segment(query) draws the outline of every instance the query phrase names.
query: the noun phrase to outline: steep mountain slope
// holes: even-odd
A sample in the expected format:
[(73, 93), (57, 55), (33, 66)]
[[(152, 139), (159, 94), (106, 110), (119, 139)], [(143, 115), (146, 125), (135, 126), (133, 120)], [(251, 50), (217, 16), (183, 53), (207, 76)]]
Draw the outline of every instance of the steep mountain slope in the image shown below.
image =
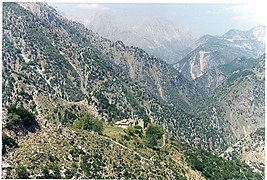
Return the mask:
[(265, 128), (258, 128), (256, 131), (243, 138), (240, 140), (235, 144), (227, 149), (221, 156), (222, 156), (229, 159), (243, 158), (242, 159), (246, 160), (247, 164), (257, 169), (264, 168), (265, 158)]
[[(185, 160), (181, 158), (181, 151), (169, 146), (166, 150), (157, 153), (148, 148), (138, 148), (134, 149), (124, 145), (127, 141), (122, 141), (123, 144), (117, 142), (108, 137), (103, 136), (85, 131), (65, 128), (62, 134), (58, 133), (57, 129), (52, 129), (39, 131), (35, 134), (29, 134), (21, 139), (19, 143), (20, 148), (5, 157), (7, 163), (5, 164), (4, 173), (4, 178), (20, 178), (19, 169), (27, 168), (26, 177), (31, 178), (53, 179), (66, 178), (108, 178), (147, 178), (151, 177), (166, 178), (183, 178), (204, 179), (200, 172), (192, 169)], [(153, 158), (150, 159), (150, 155), (154, 155)], [(167, 155), (165, 151), (170, 152)]]
[(239, 57), (228, 63), (222, 65), (218, 65), (218, 66), (211, 69), (201, 76), (193, 80), (193, 84), (198, 87), (202, 87), (206, 92), (212, 94), (216, 88), (220, 86), (227, 78), (236, 73), (246, 69), (250, 69), (255, 67), (264, 57), (256, 58), (249, 58), (243, 57), (241, 58)]
[[(26, 133), (26, 140), (24, 145), (28, 143), (34, 144), (28, 136), (38, 139), (44, 135), (32, 134), (24, 129), (13, 132), (8, 131), (8, 116), (6, 112), (7, 107), (14, 104), (29, 109), (35, 116), (41, 133), (50, 134), (52, 140), (55, 131), (61, 124), (65, 127), (71, 124), (84, 113), (89, 112), (100, 119), (112, 123), (118, 120), (130, 118), (142, 119), (147, 115), (154, 122), (162, 125), (173, 137), (181, 139), (191, 145), (206, 149), (215, 153), (221, 153), (239, 140), (231, 130), (229, 123), (222, 118), (218, 118), (221, 111), (211, 117), (205, 114), (200, 117), (191, 116), (179, 107), (187, 108), (200, 101), (195, 98), (204, 96), (182, 76), (177, 76), (177, 71), (161, 60), (150, 56), (140, 48), (128, 47), (119, 41), (114, 43), (85, 28), (80, 24), (68, 20), (60, 16), (53, 8), (41, 3), (3, 3), (3, 79), (2, 83), (3, 91), (3, 106), (4, 110), (3, 119), (4, 133), (15, 138), (20, 144), (25, 136), (20, 137)], [(20, 157), (24, 159), (26, 155), (22, 153)], [(8, 160), (12, 159), (12, 155), (8, 154)], [(14, 115), (13, 119), (18, 118)]]
[[(221, 36), (216, 36), (206, 35), (202, 37), (196, 42), (197, 48), (191, 52), (184, 58), (178, 63), (174, 65), (187, 79), (196, 81), (194, 83), (201, 84), (197, 80), (208, 82), (210, 87), (214, 87), (214, 83), (215, 85), (219, 85), (222, 78), (220, 70), (217, 69), (218, 66), (229, 63), (236, 58), (241, 57), (246, 57), (257, 58), (265, 52), (265, 44), (263, 40), (265, 36), (265, 26), (260, 26), (247, 31), (231, 30)], [(208, 88), (207, 91), (209, 92), (214, 90), (214, 88)], [(210, 78), (211, 74), (215, 77), (214, 81)]]
[[(244, 70), (234, 74), (226, 80), (227, 85), (223, 84), (223, 89), (218, 89), (216, 93), (216, 97), (215, 101), (219, 102), (227, 111), (228, 118), (233, 128), (233, 132), (234, 131), (239, 133), (235, 136), (245, 136), (255, 131), (259, 127), (264, 127), (264, 109), (265, 105), (264, 100), (264, 70), (260, 71), (257, 69), (250, 70)], [(263, 63), (264, 66), (264, 60)]]
[(87, 37), (83, 39), (74, 34), (70, 37), (76, 41), (81, 41), (84, 46), (92, 46), (101, 52), (102, 52), (104, 57), (114, 62), (124, 71), (129, 74), (131, 78), (135, 81), (141, 86), (147, 88), (151, 92), (158, 97), (160, 97), (167, 102), (175, 105), (185, 110), (192, 106), (206, 95), (202, 92), (200, 92), (197, 88), (187, 81), (182, 78), (184, 77), (177, 76), (177, 71), (171, 66), (159, 59), (151, 56), (141, 49), (136, 47), (131, 47), (125, 46), (123, 42), (119, 41), (115, 42), (115, 43), (103, 38), (97, 34), (87, 30), (79, 24), (75, 23), (72, 23), (72, 26), (78, 30), (81, 35)]
[[(198, 109), (195, 111), (206, 114), (209, 110), (211, 115), (219, 119), (224, 119), (225, 122), (228, 122), (234, 137), (239, 141), (225, 152), (230, 152), (237, 147), (242, 149), (230, 155), (237, 157), (242, 157), (244, 160), (259, 163), (263, 163), (264, 155), (263, 151), (264, 141), (263, 137), (254, 138), (253, 142), (255, 147), (262, 148), (261, 150), (255, 150), (255, 148), (249, 147), (254, 136), (253, 134), (260, 134), (256, 132), (262, 129), (264, 132), (265, 120), (264, 116), (265, 112), (265, 103), (264, 99), (265, 95), (265, 56), (263, 56), (255, 61), (257, 64), (248, 69), (242, 69), (241, 65), (239, 70), (235, 70), (234, 61), (231, 66), (233, 69), (227, 68), (228, 72), (232, 70), (231, 74), (215, 91), (210, 99), (210, 103), (204, 110)], [(216, 109), (222, 114), (215, 114), (210, 110)], [(256, 157), (258, 158), (251, 158)]]
[(111, 13), (103, 12), (99, 12), (87, 18), (84, 24), (89, 28), (98, 33), (102, 36), (115, 41), (119, 40), (124, 42), (127, 46), (136, 46), (142, 48), (150, 54), (155, 56), (161, 58), (169, 64), (175, 63), (184, 57), (191, 49), (191, 45), (195, 40), (197, 35), (188, 29), (177, 25), (169, 20), (158, 17), (154, 17), (132, 25), (127, 24)]
[[(15, 4), (5, 4), (4, 9), (3, 62), (3, 107), (13, 104), (20, 104), (32, 110), (38, 116), (40, 125), (47, 123), (54, 127), (59, 119), (63, 125), (74, 120), (67, 117), (70, 112), (78, 115), (87, 110), (105, 120), (114, 121), (132, 117), (143, 118), (146, 114), (155, 122), (162, 124), (169, 132), (193, 145), (197, 145), (207, 149), (220, 152), (232, 143), (232, 137), (227, 126), (222, 122), (217, 120), (211, 123), (204, 119), (204, 123), (171, 104), (167, 104), (159, 94), (175, 102), (183, 103), (176, 98), (194, 100), (195, 89), (183, 77), (169, 76), (177, 74), (175, 70), (161, 60), (151, 57), (139, 48), (132, 48), (126, 47), (120, 42), (113, 43), (86, 29), (81, 25), (67, 20), (58, 15), (56, 11), (43, 4), (21, 3), (29, 9), (33, 9), (34, 14)], [(206, 133), (215, 126), (223, 128), (214, 135)], [(161, 87), (163, 91), (157, 90), (153, 87)], [(179, 96), (179, 92), (185, 92), (183, 96)], [(174, 90), (170, 87), (176, 88), (176, 92), (170, 93)], [(223, 144), (216, 140), (221, 138)], [(169, 92), (165, 93), (165, 87)]]
[[(115, 132), (116, 139), (108, 136), (110, 131), (103, 135), (99, 135), (95, 133), (77, 129), (64, 128), (60, 134), (58, 129), (41, 130), (34, 134), (29, 134), (21, 138), (19, 142), (19, 148), (11, 152), (4, 157), (6, 162), (2, 165), (3, 169), (3, 178), (40, 178), (44, 179), (75, 178), (99, 178), (103, 179), (108, 178), (139, 178), (143, 179), (150, 178), (155, 178), (194, 179), (201, 179), (220, 178), (224, 179), (235, 178), (243, 178), (262, 179), (261, 174), (255, 172), (247, 165), (237, 160), (228, 161), (217, 156), (212, 155), (202, 150), (193, 148), (180, 142), (174, 141), (165, 133), (165, 142), (159, 150), (149, 148), (144, 145), (141, 138), (134, 135), (130, 136), (118, 128), (110, 127), (116, 131), (120, 131), (125, 136), (119, 136)], [(123, 137), (130, 137), (127, 140)]]

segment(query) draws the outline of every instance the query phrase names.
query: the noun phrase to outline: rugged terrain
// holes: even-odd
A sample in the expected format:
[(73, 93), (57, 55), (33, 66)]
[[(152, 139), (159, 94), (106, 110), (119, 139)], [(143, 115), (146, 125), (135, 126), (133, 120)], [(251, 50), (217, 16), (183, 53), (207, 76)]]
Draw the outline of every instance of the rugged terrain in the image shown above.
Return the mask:
[(220, 67), (230, 63), (231, 64), (234, 59), (241, 58), (257, 58), (262, 55), (265, 51), (265, 44), (264, 40), (265, 34), (265, 26), (260, 26), (251, 29), (247, 31), (242, 31), (233, 29), (221, 36), (217, 36), (205, 35), (197, 40), (195, 44), (196, 48), (192, 51), (180, 61), (174, 65), (188, 80), (192, 80), (199, 87), (210, 93), (224, 81), (226, 74), (222, 71)]
[[(238, 138), (238, 142), (233, 145), (234, 146), (240, 142), (242, 145), (243, 151), (239, 151), (239, 157), (242, 157), (244, 160), (251, 161), (251, 157), (244, 155), (251, 153), (258, 157), (257, 161), (255, 157), (253, 162), (259, 162), (263, 163), (264, 155), (262, 152), (264, 148), (264, 137), (254, 138), (254, 146), (258, 147), (262, 150), (255, 151), (255, 149), (251, 147), (251, 137), (255, 136), (252, 134), (261, 134), (259, 132), (264, 132), (265, 124), (265, 103), (264, 99), (265, 95), (265, 82), (265, 70), (264, 66), (265, 62), (265, 55), (254, 61), (253, 67), (244, 69), (239, 65), (239, 70), (235, 70), (234, 61), (231, 65), (232, 69), (227, 67), (228, 72), (232, 71), (226, 79), (215, 91), (210, 98), (210, 100), (206, 102), (205, 109), (201, 105), (193, 111), (198, 115), (209, 113), (215, 118), (224, 119), (225, 122), (228, 122), (234, 137)], [(249, 61), (253, 63), (253, 58)], [(243, 143), (243, 141), (248, 141), (248, 143)], [(246, 149), (246, 154), (243, 150)]]
[[(159, 59), (151, 57), (144, 51), (138, 48), (130, 48), (119, 42), (113, 43), (86, 29), (81, 25), (62, 18), (52, 9), (42, 4), (23, 3), (28, 9), (34, 9), (35, 16), (21, 7), (16, 5), (8, 6), (5, 15), (4, 31), (6, 32), (4, 36), (3, 87), (3, 97), (4, 107), (15, 103), (22, 104), (44, 118), (52, 119), (57, 118), (64, 124), (66, 111), (61, 102), (64, 101), (71, 104), (88, 106), (93, 113), (108, 121), (116, 121), (124, 118), (135, 117), (141, 118), (145, 115), (149, 115), (154, 121), (162, 124), (175, 136), (185, 139), (194, 145), (194, 138), (186, 138), (189, 136), (193, 137), (197, 134), (206, 140), (205, 130), (200, 121), (195, 121), (193, 117), (181, 109), (187, 109), (203, 96), (191, 83), (181, 76), (176, 76), (176, 70)], [(52, 111), (48, 109), (46, 103), (42, 103), (43, 99), (52, 103)], [(75, 105), (70, 111), (80, 111)], [(199, 130), (193, 133), (187, 127)], [(7, 26), (11, 23), (19, 24), (15, 26)], [(11, 7), (19, 9), (15, 13)], [(37, 11), (40, 7), (43, 12)], [(24, 17), (27, 20), (19, 20)]]
[[(19, 172), (25, 172), (25, 166), (31, 178), (43, 177), (47, 171), (53, 178), (66, 177), (96, 177), (109, 178), (130, 177), (134, 178), (159, 177), (197, 179), (219, 177), (215, 172), (224, 171), (222, 178), (242, 177), (252, 177), (259, 178), (260, 174), (254, 174), (250, 168), (238, 160), (234, 161), (224, 160), (208, 153), (219, 154), (230, 152), (231, 148), (242, 141), (249, 143), (264, 126), (264, 69), (265, 55), (249, 64), (246, 58), (229, 62), (231, 67), (241, 61), (244, 67), (227, 72), (228, 68), (219, 65), (223, 80), (214, 88), (212, 96), (208, 97), (205, 90), (198, 88), (196, 83), (187, 79), (172, 66), (160, 59), (150, 55), (140, 48), (127, 46), (121, 41), (113, 42), (104, 38), (80, 24), (66, 19), (57, 13), (53, 8), (41, 3), (3, 3), (3, 79), (2, 83), (3, 93), (3, 131), (7, 148), (3, 159), (6, 171), (5, 177), (16, 178), (16, 167)], [(162, 125), (168, 135), (168, 142), (164, 150), (145, 147), (138, 149), (138, 143), (134, 145), (126, 142), (136, 140), (135, 136), (125, 139), (121, 136), (115, 138), (106, 133), (101, 135), (86, 131), (73, 128), (73, 124), (86, 112), (105, 122), (106, 130), (115, 122), (119, 120), (132, 118), (143, 119), (148, 116), (153, 122)], [(20, 118), (6, 110), (12, 105), (20, 106), (30, 111), (35, 118), (34, 123), (26, 126), (17, 122)], [(255, 158), (255, 147), (241, 153), (237, 150), (238, 155), (233, 156), (229, 153), (224, 157), (250, 159), (253, 166), (262, 172), (262, 150), (259, 158)], [(34, 161), (41, 156), (48, 168), (41, 170)], [(229, 167), (246, 172), (242, 175), (234, 171), (231, 177), (226, 172)], [(211, 161), (205, 159), (217, 161), (216, 169), (211, 169)], [(118, 155), (112, 163), (109, 157), (113, 154)], [(77, 154), (69, 156), (72, 147)], [(121, 160), (127, 158), (131, 158), (126, 163)], [(85, 167), (94, 168), (93, 173)], [(260, 138), (259, 144), (263, 144), (264, 139)], [(204, 165), (200, 167), (199, 162), (205, 161)], [(209, 151), (195, 149), (193, 147), (202, 148)], [(29, 154), (34, 154), (38, 153), (30, 159)], [(61, 126), (64, 133), (58, 132)], [(100, 154), (94, 151), (102, 149)], [(168, 167), (164, 172), (162, 167)], [(96, 159), (90, 160), (91, 155)], [(182, 144), (180, 140), (189, 145)], [(78, 140), (73, 143), (73, 138)], [(137, 138), (142, 143), (143, 139)], [(141, 152), (145, 152), (144, 158)], [(149, 162), (144, 159), (151, 159)], [(135, 157), (131, 156), (134, 152)], [(93, 164), (96, 160), (97, 165)]]

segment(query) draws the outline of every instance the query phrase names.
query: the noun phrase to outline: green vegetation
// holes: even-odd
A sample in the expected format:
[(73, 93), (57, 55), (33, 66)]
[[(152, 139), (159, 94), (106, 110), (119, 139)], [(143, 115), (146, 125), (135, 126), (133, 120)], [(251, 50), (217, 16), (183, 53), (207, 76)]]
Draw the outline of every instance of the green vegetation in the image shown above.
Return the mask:
[(151, 123), (151, 120), (146, 114), (143, 119), (144, 124), (144, 128), (147, 128), (148, 124)]
[(16, 168), (16, 171), (18, 178), (23, 179), (28, 179), (28, 177), (29, 179), (27, 170), (24, 166), (20, 166)]
[(7, 150), (7, 148), (15, 148), (19, 147), (15, 139), (12, 138), (8, 136), (4, 133), (2, 135), (2, 153), (4, 156)]
[(181, 143), (178, 145), (176, 144), (181, 150), (184, 155), (185, 160), (187, 161), (192, 168), (198, 171), (202, 172), (203, 175), (208, 179), (262, 179), (262, 177), (260, 173), (253, 172), (253, 169), (243, 162), (242, 163), (239, 159), (233, 160), (229, 160), (223, 159), (223, 158), (216, 155), (213, 155), (204, 150), (190, 147), (190, 146)]
[(67, 125), (66, 124), (74, 122), (77, 118), (77, 116), (73, 113), (69, 111), (66, 109), (64, 113), (64, 117), (61, 122), (62, 122), (63, 125)]
[(141, 126), (132, 126), (134, 127), (129, 127), (124, 130), (125, 133), (130, 136), (138, 136), (142, 138), (143, 136), (143, 131)]
[(103, 133), (104, 135), (109, 137), (113, 139), (118, 139), (124, 136), (125, 135), (127, 134), (125, 133), (123, 128), (109, 125), (105, 125)]
[(44, 169), (43, 167), (41, 171), (43, 175), (43, 177), (41, 178), (48, 179), (52, 177), (49, 175), (49, 171), (48, 167), (44, 167)]
[(121, 112), (121, 111), (117, 109), (116, 105), (112, 104), (110, 104), (108, 99), (104, 94), (100, 92), (96, 92), (95, 95), (98, 100), (99, 101), (98, 106), (100, 110), (98, 111), (101, 113), (106, 113), (108, 116), (108, 121), (112, 122), (110, 121), (117, 119), (121, 119), (125, 117), (125, 114)]
[(81, 117), (73, 123), (73, 127), (75, 128), (82, 129), (89, 131), (93, 131), (97, 133), (102, 134), (103, 132), (104, 126), (103, 122), (96, 118), (92, 116), (87, 114), (88, 115), (85, 115)]
[[(52, 164), (49, 166), (48, 167), (46, 166), (41, 169), (42, 175), (41, 177), (38, 177), (38, 179), (60, 179), (62, 178), (60, 172), (60, 170), (58, 164), (54, 163), (55, 164)], [(48, 171), (51, 170), (51, 173)]]
[[(82, 131), (75, 129), (65, 130), (71, 138), (75, 133), (75, 140), (67, 139), (63, 137), (58, 139), (52, 139), (56, 137), (51, 136), (53, 144), (45, 143), (41, 141), (36, 141), (38, 148), (41, 152), (29, 159), (33, 163), (37, 164), (42, 163), (43, 166), (38, 170), (39, 166), (29, 166), (27, 163), (24, 165), (28, 167), (28, 173), (25, 167), (16, 168), (16, 175), (21, 178), (30, 176), (33, 168), (42, 175), (35, 178), (51, 179), (50, 178), (56, 179), (61, 178), (60, 171), (61, 167), (67, 170), (64, 172), (66, 178), (77, 178), (82, 174), (87, 178), (111, 179), (122, 178), (138, 178), (145, 179), (150, 177), (178, 179), (185, 179), (185, 175), (190, 174), (188, 168), (195, 173), (201, 172), (196, 177), (200, 178), (201, 174), (208, 179), (260, 179), (263, 177), (258, 173), (254, 173), (253, 170), (244, 163), (238, 160), (233, 161), (229, 161), (215, 155), (210, 154), (206, 151), (194, 148), (173, 139), (166, 133), (165, 146), (159, 149), (154, 148), (160, 138), (162, 138), (163, 130), (161, 126), (156, 124), (150, 124), (144, 131), (146, 132), (144, 137), (140, 137), (137, 131), (144, 130), (139, 126), (135, 126), (124, 130), (120, 128), (109, 125), (105, 125), (104, 136), (92, 133), (88, 131)], [(25, 157), (32, 152), (32, 146), (29, 144), (24, 144)], [(76, 120), (84, 122), (88, 115)], [(149, 146), (142, 146), (149, 138), (150, 142)], [(62, 158), (71, 156), (71, 160)], [(48, 146), (50, 151), (43, 151)], [(84, 127), (84, 124), (79, 124), (78, 127)], [(123, 140), (125, 135), (130, 139)], [(119, 143), (119, 144), (114, 143), (111, 138)], [(141, 159), (144, 163), (141, 168)], [(51, 145), (56, 148), (51, 149)], [(109, 168), (107, 172), (106, 167)], [(79, 172), (78, 176), (76, 172)]]
[(27, 110), (22, 107), (15, 108), (17, 107), (15, 106), (10, 106), (8, 109), (8, 119), (9, 123), (14, 124), (21, 122), (23, 125), (27, 126), (35, 119), (33, 115)]
[(255, 73), (249, 70), (244, 70), (238, 73), (235, 73), (228, 78), (227, 81), (228, 83), (232, 83), (237, 79), (243, 77), (249, 76), (250, 75), (254, 75)]
[(162, 138), (163, 132), (164, 134), (162, 127), (160, 125), (156, 124), (151, 124), (147, 127), (146, 132), (146, 140), (147, 146), (152, 147), (154, 147), (158, 145), (158, 140)]
[(265, 138), (265, 128), (258, 128), (254, 133), (254, 135), (257, 135), (262, 137)]
[[(13, 157), (8, 152), (5, 161), (12, 165), (8, 173), (8, 178), (22, 178), (39, 176), (45, 178), (61, 178), (60, 169), (65, 169), (66, 178), (80, 178), (84, 174), (86, 178), (118, 179), (122, 178), (141, 179), (182, 179), (196, 176), (186, 176), (194, 171), (195, 175), (200, 171), (208, 179), (256, 178), (260, 177), (243, 163), (238, 161), (231, 162), (209, 154), (205, 151), (197, 150), (189, 146), (183, 150), (183, 145), (178, 143), (172, 146), (169, 141), (176, 141), (168, 139), (158, 148), (164, 132), (159, 125), (151, 124), (150, 116), (156, 122), (164, 125), (176, 137), (187, 140), (189, 144), (196, 145), (196, 139), (200, 140), (200, 146), (214, 152), (218, 150), (223, 150), (233, 141), (225, 123), (219, 117), (224, 113), (223, 109), (215, 108), (206, 112), (212, 113), (197, 119), (185, 112), (179, 108), (187, 109), (205, 95), (195, 92), (196, 88), (181, 76), (177, 77), (177, 71), (159, 59), (151, 57), (139, 48), (124, 47), (122, 51), (115, 48), (117, 44), (102, 38), (72, 21), (66, 21), (59, 18), (45, 6), (40, 5), (42, 15), (38, 17), (21, 6), (14, 3), (3, 3), (3, 106), (18, 102), (34, 110), (37, 106), (40, 117), (48, 121), (49, 128), (41, 128), (40, 132), (18, 139), (20, 146), (15, 152)], [(81, 116), (88, 106), (94, 106), (103, 119), (111, 122), (133, 116), (144, 119), (146, 129), (134, 126), (125, 130), (107, 125), (98, 119), (89, 115)], [(30, 125), (34, 119), (33, 115), (23, 108), (10, 107), (8, 111), (7, 121), (12, 125)], [(57, 112), (64, 127), (64, 134), (58, 134), (52, 125), (58, 123), (56, 116)], [(12, 147), (16, 145), (16, 138), (3, 136), (3, 141)], [(60, 107), (75, 104), (74, 108), (65, 110)], [(39, 99), (43, 96), (48, 99), (46, 103)], [(213, 119), (211, 117), (214, 112), (219, 114)], [(235, 81), (238, 77), (233, 76), (231, 81)], [(26, 165), (20, 167), (16, 169), (17, 164)], [(235, 173), (226, 176), (230, 170)], [(241, 77), (249, 75), (247, 71)], [(159, 96), (159, 87), (163, 95)], [(78, 108), (86, 106), (82, 111)], [(149, 117), (144, 115), (149, 112)], [(129, 63), (127, 57), (131, 57)], [(200, 172), (197, 177), (201, 177)]]
[(227, 75), (230, 76), (228, 75), (234, 74), (232, 73), (238, 70), (241, 71), (247, 69), (255, 67), (260, 60), (260, 57), (259, 59), (249, 58), (239, 58), (241, 59), (236, 59), (232, 61), (231, 62), (220, 66), (221, 70)]
[(16, 140), (8, 136), (4, 133), (2, 135), (2, 140), (3, 144), (5, 144), (11, 147), (17, 146)]

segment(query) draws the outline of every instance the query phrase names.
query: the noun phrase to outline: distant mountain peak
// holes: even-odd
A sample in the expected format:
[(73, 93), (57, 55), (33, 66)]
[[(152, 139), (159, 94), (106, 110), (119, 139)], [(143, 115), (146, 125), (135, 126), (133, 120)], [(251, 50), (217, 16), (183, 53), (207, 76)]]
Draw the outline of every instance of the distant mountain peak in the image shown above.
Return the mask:
[(113, 13), (108, 11), (100, 11), (87, 18), (83, 21), (86, 27), (98, 33), (102, 36), (111, 40), (115, 41), (119, 40), (123, 41), (126, 45), (131, 46), (137, 46), (144, 49), (151, 54), (164, 60), (170, 64), (176, 62), (182, 58), (189, 50), (191, 44), (196, 40), (197, 34), (191, 30), (183, 26), (179, 25), (172, 21), (168, 19), (162, 17), (156, 16), (149, 18), (141, 20), (133, 24), (126, 22), (120, 17)]
[[(210, 70), (215, 68), (220, 65), (228, 63), (238, 57), (252, 57), (256, 58), (264, 53), (265, 35), (265, 26), (259, 26), (246, 31), (234, 29), (230, 30), (221, 36), (217, 36), (205, 35), (200, 38), (196, 41), (196, 48), (192, 51), (184, 58), (178, 63), (180, 65), (173, 65), (181, 71), (186, 78), (194, 80), (198, 77), (202, 76)], [(200, 55), (202, 51), (206, 51), (205, 56)], [(204, 66), (203, 64), (208, 64)]]
[(251, 32), (254, 37), (263, 44), (264, 44), (266, 43), (265, 38), (265, 33), (266, 27), (262, 25), (258, 25), (260, 26), (251, 29)]
[(235, 29), (232, 29), (225, 33), (222, 37), (223, 38), (231, 42), (243, 40), (255, 40), (255, 39), (263, 44), (265, 44), (265, 26), (260, 25), (260, 26), (255, 27), (247, 31), (243, 31)]

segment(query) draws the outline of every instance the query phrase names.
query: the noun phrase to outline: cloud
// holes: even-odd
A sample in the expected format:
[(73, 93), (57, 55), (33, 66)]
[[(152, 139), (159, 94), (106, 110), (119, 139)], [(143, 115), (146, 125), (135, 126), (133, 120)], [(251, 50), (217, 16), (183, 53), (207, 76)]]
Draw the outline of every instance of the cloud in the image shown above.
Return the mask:
[(266, 21), (265, 11), (265, 6), (263, 6), (260, 4), (254, 3), (252, 3), (241, 6), (234, 6), (229, 10), (233, 10), (231, 11), (236, 14), (232, 18), (233, 20), (244, 21), (250, 20), (251, 21), (257, 21), (263, 23)]
[(81, 4), (78, 4), (77, 7), (80, 8), (91, 10), (109, 10), (110, 8), (101, 4), (102, 5), (99, 4), (85, 3)]

